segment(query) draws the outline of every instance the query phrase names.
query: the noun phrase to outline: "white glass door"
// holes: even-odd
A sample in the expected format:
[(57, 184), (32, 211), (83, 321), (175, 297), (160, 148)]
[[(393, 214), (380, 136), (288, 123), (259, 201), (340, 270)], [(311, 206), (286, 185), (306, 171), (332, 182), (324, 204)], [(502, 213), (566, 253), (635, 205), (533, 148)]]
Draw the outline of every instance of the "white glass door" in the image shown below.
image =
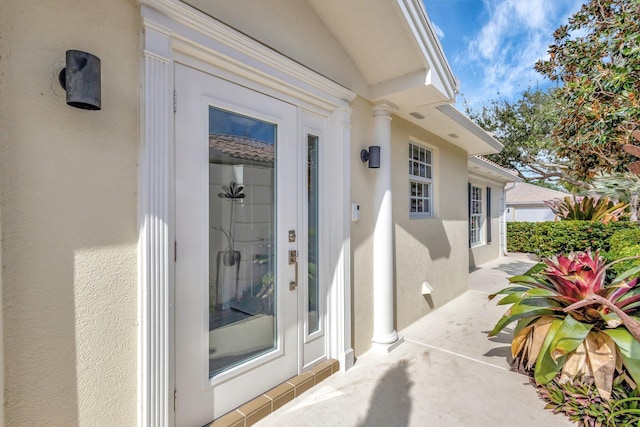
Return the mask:
[[(176, 221), (175, 334), (176, 387), (178, 395), (176, 422), (177, 426), (195, 426), (207, 423), (298, 373), (298, 350), (299, 346), (297, 269), (299, 176), (297, 144), (297, 108), (285, 102), (185, 66), (175, 65), (175, 83), (177, 100), (175, 136)], [(318, 318), (310, 308), (308, 323), (317, 330)]]

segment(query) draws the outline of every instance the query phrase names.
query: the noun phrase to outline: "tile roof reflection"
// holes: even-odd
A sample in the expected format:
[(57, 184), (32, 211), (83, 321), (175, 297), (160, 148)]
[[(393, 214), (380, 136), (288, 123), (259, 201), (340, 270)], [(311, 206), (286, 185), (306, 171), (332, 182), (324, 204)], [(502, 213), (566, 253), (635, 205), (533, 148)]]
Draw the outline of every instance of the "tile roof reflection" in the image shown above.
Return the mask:
[(270, 144), (250, 138), (231, 135), (211, 134), (209, 137), (209, 147), (210, 155), (219, 156), (227, 156), (239, 159), (248, 160), (259, 162), (272, 163), (274, 159), (274, 145)]

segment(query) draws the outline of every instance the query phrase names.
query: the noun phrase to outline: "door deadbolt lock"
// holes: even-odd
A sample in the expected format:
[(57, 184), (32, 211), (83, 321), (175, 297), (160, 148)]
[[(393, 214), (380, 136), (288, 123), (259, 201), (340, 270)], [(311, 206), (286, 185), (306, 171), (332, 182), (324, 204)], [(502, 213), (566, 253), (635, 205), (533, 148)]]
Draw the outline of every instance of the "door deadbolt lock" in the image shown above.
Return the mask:
[(294, 230), (289, 230), (289, 235), (288, 239), (290, 243), (295, 242), (296, 240), (296, 231)]

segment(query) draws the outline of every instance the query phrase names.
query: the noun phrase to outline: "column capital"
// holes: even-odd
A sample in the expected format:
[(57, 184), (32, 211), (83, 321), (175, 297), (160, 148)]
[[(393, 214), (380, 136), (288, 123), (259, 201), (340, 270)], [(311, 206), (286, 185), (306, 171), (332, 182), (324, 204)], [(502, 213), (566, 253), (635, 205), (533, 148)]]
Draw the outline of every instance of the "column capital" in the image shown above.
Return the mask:
[(391, 117), (391, 115), (399, 111), (399, 107), (392, 103), (386, 100), (381, 100), (373, 103), (374, 117)]

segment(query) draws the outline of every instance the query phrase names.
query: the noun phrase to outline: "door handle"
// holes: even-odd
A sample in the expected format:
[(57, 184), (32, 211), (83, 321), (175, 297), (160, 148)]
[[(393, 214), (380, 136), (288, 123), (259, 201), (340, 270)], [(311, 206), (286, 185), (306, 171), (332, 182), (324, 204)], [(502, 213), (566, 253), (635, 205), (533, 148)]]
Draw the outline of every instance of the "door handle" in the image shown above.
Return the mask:
[(290, 281), (289, 286), (289, 290), (292, 291), (296, 290), (298, 282), (298, 265), (297, 250), (289, 250), (289, 265), (294, 265), (295, 271), (295, 279), (294, 281)]

